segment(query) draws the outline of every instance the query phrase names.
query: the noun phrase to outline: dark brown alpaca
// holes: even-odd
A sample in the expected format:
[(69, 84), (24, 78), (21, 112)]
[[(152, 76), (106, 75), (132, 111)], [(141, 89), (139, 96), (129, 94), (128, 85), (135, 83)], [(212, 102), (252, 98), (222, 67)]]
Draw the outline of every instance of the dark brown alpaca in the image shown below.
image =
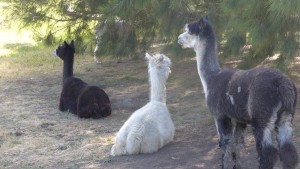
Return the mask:
[(73, 68), (75, 48), (74, 47), (74, 41), (72, 40), (70, 44), (64, 43), (56, 49), (56, 55), (64, 61), (63, 70), (63, 88), (61, 94), (59, 106), (59, 110), (64, 111), (68, 111), (74, 114), (76, 114), (81, 118), (102, 118), (111, 115), (111, 106), (109, 98), (105, 91), (97, 86), (90, 86), (86, 83), (78, 78), (73, 77)]

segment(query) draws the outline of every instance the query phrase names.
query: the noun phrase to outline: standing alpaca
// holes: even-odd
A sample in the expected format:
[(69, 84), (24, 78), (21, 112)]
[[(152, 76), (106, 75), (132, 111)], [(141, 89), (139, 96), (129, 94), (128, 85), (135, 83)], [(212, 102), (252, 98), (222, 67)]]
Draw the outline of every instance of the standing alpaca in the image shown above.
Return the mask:
[(178, 43), (184, 48), (193, 48), (196, 53), (198, 71), (203, 87), (208, 107), (214, 118), (220, 140), (219, 144), (222, 150), (222, 168), (228, 168), (229, 145), (232, 144), (232, 156), (235, 169), (241, 168), (239, 152), (240, 145), (243, 141), (243, 133), (248, 123), (252, 125), (256, 143), (256, 147), (259, 158), (259, 169), (272, 169), (278, 157), (278, 151), (272, 142), (272, 131), (276, 129), (279, 146), (279, 155), (284, 169), (295, 169), (298, 163), (298, 155), (292, 141), (292, 124), (297, 98), (297, 92), (294, 83), (277, 70), (266, 68), (256, 68), (248, 70), (222, 70), (218, 62), (217, 56), (215, 35), (207, 17), (204, 17), (197, 21), (186, 25), (186, 30), (178, 38)]
[(68, 110), (72, 113), (77, 114), (81, 118), (102, 118), (111, 115), (111, 106), (109, 98), (105, 92), (100, 88), (96, 86), (90, 86), (81, 80), (77, 78), (73, 77), (73, 73), (74, 53), (75, 51), (73, 39), (70, 44), (70, 45), (65, 42), (60, 46), (56, 50), (56, 55), (64, 61), (63, 70), (63, 88), (61, 94), (59, 106), (59, 110), (64, 111)]
[(146, 53), (146, 58), (148, 61), (148, 66), (149, 78), (151, 85), (150, 98), (150, 102), (143, 107), (135, 111), (127, 121), (126, 121), (117, 134), (115, 142), (111, 150), (111, 155), (115, 156), (118, 155), (132, 154), (145, 153), (150, 153), (155, 152), (159, 149), (173, 140), (175, 129), (166, 104), (166, 81), (170, 72), (170, 68), (171, 62), (169, 58), (162, 54), (157, 54), (152, 56)]

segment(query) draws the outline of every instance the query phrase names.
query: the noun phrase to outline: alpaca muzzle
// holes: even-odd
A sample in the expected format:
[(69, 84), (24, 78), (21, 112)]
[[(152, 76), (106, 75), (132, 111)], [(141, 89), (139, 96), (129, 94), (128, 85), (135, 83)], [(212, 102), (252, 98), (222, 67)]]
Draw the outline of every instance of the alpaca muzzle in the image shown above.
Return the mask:
[(59, 57), (58, 56), (57, 50), (54, 50), (53, 52), (53, 56), (55, 57)]
[(183, 42), (184, 43), (182, 39), (179, 37), (178, 40), (178, 44), (182, 46), (183, 46)]

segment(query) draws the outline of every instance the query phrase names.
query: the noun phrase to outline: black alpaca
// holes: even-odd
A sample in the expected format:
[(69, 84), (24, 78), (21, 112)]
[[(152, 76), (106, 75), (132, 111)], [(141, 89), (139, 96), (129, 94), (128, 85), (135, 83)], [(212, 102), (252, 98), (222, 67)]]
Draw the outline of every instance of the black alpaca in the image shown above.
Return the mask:
[(237, 169), (241, 168), (240, 161), (239, 150), (240, 146), (243, 142), (243, 133), (248, 123), (252, 125), (256, 143), (256, 147), (259, 158), (259, 169), (272, 169), (278, 157), (278, 151), (272, 142), (272, 131), (276, 130), (279, 152), (279, 156), (284, 169), (295, 169), (298, 164), (298, 157), (296, 149), (292, 141), (292, 124), (297, 98), (297, 93), (296, 88), (293, 82), (280, 72), (274, 69), (266, 68), (256, 68), (248, 70), (222, 70), (218, 62), (217, 55), (217, 49), (215, 35), (207, 17), (204, 17), (199, 20), (186, 25), (186, 31), (178, 36), (178, 43), (184, 48), (193, 48), (196, 52), (198, 72), (204, 89), (206, 101), (210, 111), (214, 117), (220, 141), (219, 144), (222, 151), (222, 168), (228, 168), (229, 153), (229, 146), (232, 146), (232, 158), (234, 162), (233, 168)]
[(109, 98), (107, 94), (100, 88), (96, 86), (90, 86), (83, 81), (77, 78), (73, 77), (73, 69), (75, 48), (74, 47), (74, 41), (72, 40), (70, 45), (65, 42), (60, 46), (56, 50), (56, 55), (64, 61), (63, 70), (63, 88), (61, 94), (59, 106), (59, 110), (64, 111), (68, 110), (72, 113), (77, 114), (81, 118), (102, 118), (111, 115), (111, 106)]

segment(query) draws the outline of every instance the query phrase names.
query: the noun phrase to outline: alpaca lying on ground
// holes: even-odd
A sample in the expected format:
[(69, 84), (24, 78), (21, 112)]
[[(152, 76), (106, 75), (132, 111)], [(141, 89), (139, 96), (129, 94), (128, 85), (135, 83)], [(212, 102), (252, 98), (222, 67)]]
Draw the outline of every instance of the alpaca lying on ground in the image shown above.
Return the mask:
[(186, 30), (178, 38), (178, 43), (184, 48), (193, 48), (196, 53), (198, 72), (201, 80), (205, 95), (206, 101), (210, 111), (214, 117), (220, 141), (219, 144), (222, 150), (222, 169), (228, 168), (229, 146), (232, 145), (232, 158), (234, 162), (234, 169), (241, 169), (240, 161), (239, 148), (243, 141), (243, 134), (247, 124), (251, 124), (253, 128), (259, 160), (259, 169), (272, 169), (277, 161), (278, 155), (278, 151), (272, 142), (272, 132), (275, 128), (277, 132), (277, 137), (279, 148), (279, 155), (282, 162), (283, 169), (295, 169), (298, 164), (298, 157), (296, 149), (292, 141), (292, 124), (297, 98), (297, 92), (294, 83), (286, 76), (277, 70), (268, 68), (256, 68), (248, 70), (222, 70), (218, 62), (217, 56), (215, 35), (207, 17), (204, 17), (199, 20), (186, 25)]
[(130, 117), (124, 124), (121, 128), (117, 134), (115, 142), (111, 150), (111, 155), (115, 156), (118, 155), (132, 154), (145, 153), (150, 153), (155, 152), (173, 140), (175, 129), (166, 104), (166, 81), (170, 72), (170, 68), (171, 62), (169, 58), (161, 54), (157, 54), (153, 56), (146, 53), (146, 58), (148, 61), (148, 66), (149, 78), (151, 85), (150, 102), (143, 107), (135, 111)]
[(65, 42), (60, 46), (56, 50), (56, 55), (64, 61), (63, 70), (63, 88), (61, 94), (59, 106), (59, 110), (64, 111), (68, 110), (72, 113), (77, 114), (81, 118), (102, 118), (111, 115), (111, 106), (109, 98), (107, 94), (100, 88), (96, 86), (90, 86), (83, 81), (77, 78), (73, 77), (73, 73), (74, 53), (75, 51), (73, 39), (70, 44), (70, 45)]

